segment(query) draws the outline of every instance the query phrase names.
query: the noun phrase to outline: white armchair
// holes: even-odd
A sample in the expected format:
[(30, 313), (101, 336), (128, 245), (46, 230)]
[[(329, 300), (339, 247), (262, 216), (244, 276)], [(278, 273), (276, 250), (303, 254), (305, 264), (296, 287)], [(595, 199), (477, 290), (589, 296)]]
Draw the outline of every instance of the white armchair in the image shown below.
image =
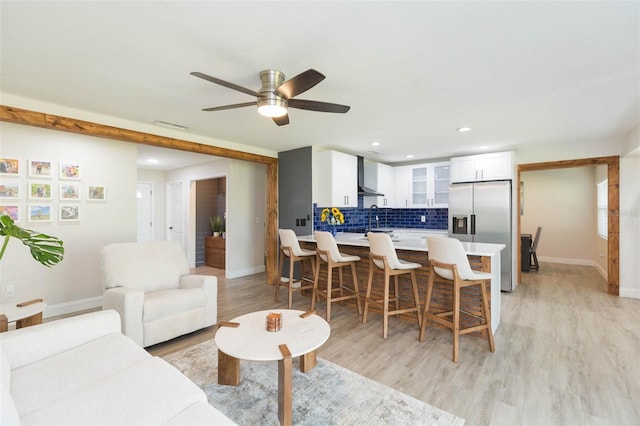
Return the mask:
[(213, 325), (217, 322), (217, 277), (190, 274), (187, 260), (179, 241), (162, 241), (145, 243), (115, 243), (104, 246), (100, 252), (103, 289), (103, 309), (115, 309), (122, 317), (122, 332), (142, 346), (146, 347)]

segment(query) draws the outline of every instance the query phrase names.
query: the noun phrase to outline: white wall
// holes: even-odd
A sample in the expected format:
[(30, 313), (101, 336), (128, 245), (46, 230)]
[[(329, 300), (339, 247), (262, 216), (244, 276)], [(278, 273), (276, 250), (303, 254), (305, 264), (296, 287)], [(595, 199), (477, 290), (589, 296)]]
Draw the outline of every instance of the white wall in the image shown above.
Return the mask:
[(266, 271), (264, 255), (265, 246), (266, 184), (266, 165), (237, 160), (219, 159), (212, 162), (166, 172), (166, 185), (182, 181), (184, 190), (183, 199), (190, 200), (182, 214), (187, 220), (187, 256), (191, 267), (195, 266), (195, 243), (196, 239), (195, 218), (195, 181), (221, 177), (227, 177), (226, 250), (226, 266), (225, 275), (228, 279)]
[[(0, 123), (0, 157), (17, 157), (24, 161), (41, 159), (52, 161), (56, 172), (60, 162), (72, 161), (81, 164), (81, 200), (73, 203), (80, 206), (80, 221), (59, 223), (57, 210), (60, 203), (58, 199), (59, 180), (57, 174), (49, 179), (40, 179), (52, 184), (52, 200), (41, 202), (52, 205), (53, 220), (47, 223), (27, 221), (27, 205), (35, 201), (27, 198), (27, 183), (35, 178), (29, 178), (25, 169), (18, 179), (23, 193), (17, 203), (21, 208), (19, 225), (58, 237), (64, 241), (65, 257), (61, 263), (50, 268), (44, 267), (31, 258), (29, 251), (18, 240), (12, 239), (0, 266), (0, 295), (2, 302), (23, 301), (43, 297), (49, 306), (45, 312), (46, 316), (99, 306), (102, 293), (98, 250), (107, 243), (136, 240), (136, 146), (132, 144), (8, 123)], [(107, 202), (90, 202), (86, 200), (86, 187), (89, 183), (105, 185), (107, 189)], [(10, 284), (15, 286), (15, 297), (6, 297), (5, 287)], [(0, 203), (9, 204), (15, 201), (3, 199)]]
[(539, 261), (589, 265), (594, 265), (593, 248), (596, 244), (596, 212), (595, 166), (584, 167), (534, 171), (521, 173), (521, 179), (524, 183), (524, 214), (521, 218), (521, 232), (534, 235), (538, 226), (542, 226), (542, 232), (537, 251)]

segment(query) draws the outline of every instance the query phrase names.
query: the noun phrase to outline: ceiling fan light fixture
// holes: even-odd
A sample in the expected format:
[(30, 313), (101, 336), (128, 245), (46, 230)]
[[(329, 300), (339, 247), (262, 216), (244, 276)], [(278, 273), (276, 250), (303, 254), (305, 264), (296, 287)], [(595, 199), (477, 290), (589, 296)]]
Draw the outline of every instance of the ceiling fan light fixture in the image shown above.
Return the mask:
[(287, 114), (286, 101), (282, 99), (276, 98), (272, 98), (268, 99), (263, 99), (258, 102), (258, 112), (262, 115), (268, 117), (279, 117), (283, 116)]

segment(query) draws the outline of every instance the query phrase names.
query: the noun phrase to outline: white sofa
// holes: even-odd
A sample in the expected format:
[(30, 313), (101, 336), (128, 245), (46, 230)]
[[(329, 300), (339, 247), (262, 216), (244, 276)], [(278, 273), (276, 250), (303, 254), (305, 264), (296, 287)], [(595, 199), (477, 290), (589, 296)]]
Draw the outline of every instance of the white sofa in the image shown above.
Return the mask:
[(0, 334), (1, 386), (0, 425), (28, 425), (225, 425), (234, 423), (220, 412), (208, 404), (205, 393), (175, 368), (161, 359), (152, 356), (120, 332), (120, 318), (114, 310), (96, 312), (24, 328)]
[(103, 309), (113, 309), (119, 312), (122, 319), (122, 332), (144, 347), (152, 345), (216, 324), (217, 320), (217, 277), (190, 274), (189, 266), (181, 244), (175, 240), (143, 243), (113, 243), (105, 246), (100, 250), (103, 292)]

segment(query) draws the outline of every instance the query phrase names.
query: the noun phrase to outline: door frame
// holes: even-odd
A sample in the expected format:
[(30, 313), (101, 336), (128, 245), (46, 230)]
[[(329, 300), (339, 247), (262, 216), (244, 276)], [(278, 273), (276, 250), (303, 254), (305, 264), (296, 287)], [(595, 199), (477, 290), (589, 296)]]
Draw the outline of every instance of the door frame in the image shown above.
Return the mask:
[(278, 243), (277, 237), (278, 219), (278, 157), (271, 157), (179, 139), (173, 138), (86, 121), (8, 106), (0, 104), (0, 121), (49, 129), (126, 142), (180, 150), (215, 156), (265, 164), (267, 168), (266, 232), (266, 273), (267, 284), (275, 284), (279, 278), (277, 269)]
[(517, 165), (517, 206), (518, 211), (517, 218), (517, 272), (518, 282), (521, 283), (521, 258), (519, 254), (521, 249), (521, 217), (519, 210), (521, 203), (521, 172), (588, 166), (607, 165), (608, 169), (608, 238), (607, 242), (608, 248), (608, 271), (607, 275), (608, 294), (619, 296), (619, 180), (620, 176), (619, 165), (619, 156), (608, 156), (583, 159), (521, 164)]

